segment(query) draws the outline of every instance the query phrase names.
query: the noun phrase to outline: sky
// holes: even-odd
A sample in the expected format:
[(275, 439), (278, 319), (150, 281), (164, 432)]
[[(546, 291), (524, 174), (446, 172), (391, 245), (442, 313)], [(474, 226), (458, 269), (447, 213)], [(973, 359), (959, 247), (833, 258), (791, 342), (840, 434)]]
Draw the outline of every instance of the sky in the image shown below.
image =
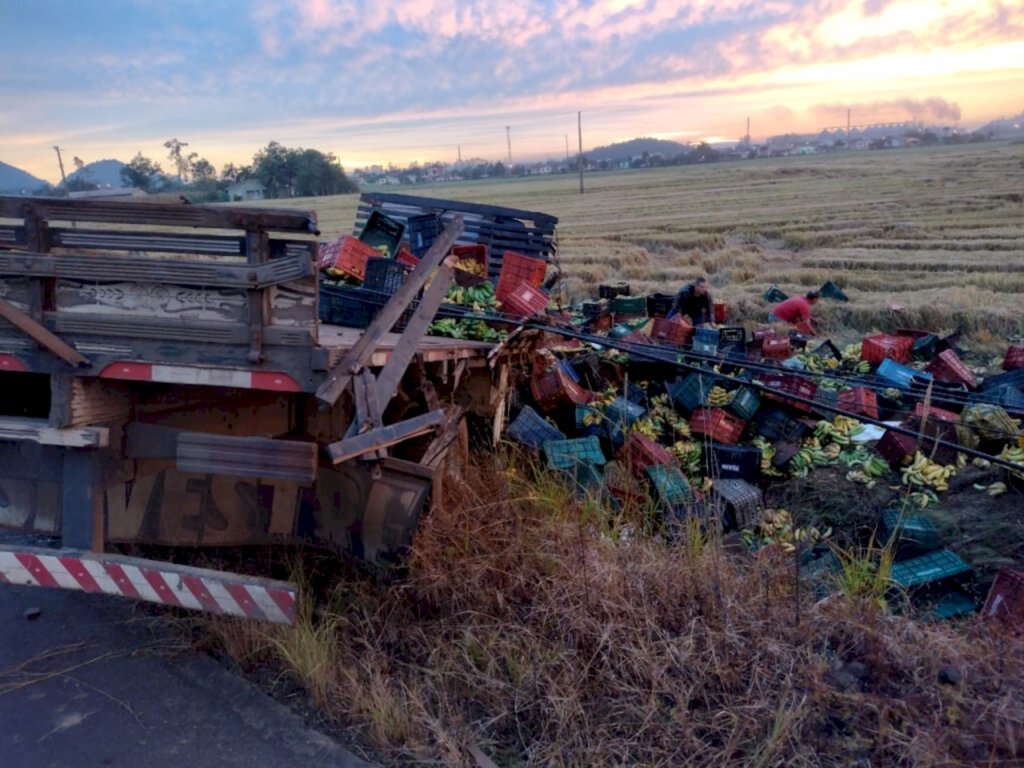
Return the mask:
[(127, 161), (140, 152), (171, 170), (163, 142), (175, 137), (216, 166), (246, 163), (271, 141), (333, 153), (347, 169), (377, 164), (480, 158), (505, 161), (510, 140), (513, 162), (562, 157), (577, 145), (577, 112), (582, 113), (584, 149), (643, 135), (684, 141), (740, 139), (750, 118), (752, 138), (845, 125), (848, 108), (854, 125), (914, 119), (968, 128), (1024, 110), (1024, 0), (424, 0), (0, 0), (0, 159), (53, 183), (60, 177), (53, 146), (87, 163), (109, 157)]

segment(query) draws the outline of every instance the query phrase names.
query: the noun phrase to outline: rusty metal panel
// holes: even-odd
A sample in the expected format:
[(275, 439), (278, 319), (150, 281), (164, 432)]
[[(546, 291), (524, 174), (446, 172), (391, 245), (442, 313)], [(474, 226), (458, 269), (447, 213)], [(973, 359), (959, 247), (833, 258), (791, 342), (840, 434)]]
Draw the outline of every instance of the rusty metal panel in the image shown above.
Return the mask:
[(239, 437), (200, 433), (183, 432), (178, 435), (176, 451), (177, 469), (186, 472), (282, 480), (309, 483), (316, 481), (318, 446), (314, 443), (271, 439), (256, 437)]

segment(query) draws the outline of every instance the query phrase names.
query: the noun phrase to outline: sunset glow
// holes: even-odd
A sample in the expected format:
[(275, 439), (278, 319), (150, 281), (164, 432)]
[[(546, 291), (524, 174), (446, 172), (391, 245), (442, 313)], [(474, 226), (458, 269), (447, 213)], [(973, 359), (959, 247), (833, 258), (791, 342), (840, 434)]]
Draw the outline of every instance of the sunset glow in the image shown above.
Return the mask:
[(575, 152), (576, 111), (583, 111), (585, 148), (641, 135), (689, 141), (709, 137), (739, 139), (749, 116), (754, 139), (789, 131), (813, 131), (845, 122), (848, 108), (855, 124), (910, 120), (968, 128), (1024, 109), (1024, 5), (990, 0), (869, 0), (841, 3), (824, 0), (772, 0), (754, 4), (737, 0), (521, 0), (515, 3), (480, 0), (259, 0), (255, 2), (119, 0), (40, 0), (0, 8), (0, 94), (8, 106), (0, 116), (0, 159), (52, 182), (58, 178), (53, 145), (88, 162), (105, 158), (130, 159), (137, 151), (165, 164), (164, 141), (175, 136), (216, 165), (243, 164), (270, 141), (334, 152), (348, 169), (370, 163), (454, 160), (460, 147), (463, 158), (504, 159), (509, 124), (515, 160), (563, 157), (567, 138)]

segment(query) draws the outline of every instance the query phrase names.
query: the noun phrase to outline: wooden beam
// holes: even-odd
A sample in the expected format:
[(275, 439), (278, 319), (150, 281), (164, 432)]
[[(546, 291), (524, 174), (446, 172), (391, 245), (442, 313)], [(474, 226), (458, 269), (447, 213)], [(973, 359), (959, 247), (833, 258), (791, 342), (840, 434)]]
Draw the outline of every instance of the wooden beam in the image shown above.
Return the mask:
[(52, 333), (44, 326), (22, 311), (5, 300), (0, 298), (0, 316), (54, 354), (72, 366), (88, 366), (91, 362), (71, 346)]
[(443, 264), (438, 270), (426, 294), (420, 302), (393, 350), (387, 362), (377, 377), (377, 397), (381, 403), (388, 403), (394, 395), (429, 326), (433, 321), (438, 309), (446, 298), (453, 276), (453, 269)]
[(445, 421), (444, 411), (434, 411), (396, 424), (378, 428), (328, 445), (327, 451), (333, 464), (338, 464), (369, 452), (379, 450), (418, 436), (433, 429)]
[(442, 232), (403, 284), (359, 338), (352, 348), (330, 372), (324, 382), (317, 391), (316, 396), (326, 406), (333, 405), (349, 385), (353, 375), (366, 366), (375, 349), (423, 287), (430, 276), (446, 257), (452, 245), (463, 231), (463, 219), (458, 215)]
[(433, 469), (439, 467), (445, 456), (448, 448), (459, 436), (459, 425), (467, 410), (466, 404), (460, 404), (450, 409), (443, 429), (429, 446), (420, 463)]
[(24, 417), (0, 417), (0, 441), (25, 441), (48, 445), (75, 448), (97, 448), (106, 447), (109, 443), (109, 429), (104, 427), (83, 427), (67, 429), (52, 428), (45, 419), (36, 419)]
[(316, 480), (318, 447), (316, 443), (274, 439), (259, 437), (242, 437), (192, 432), (180, 432), (177, 439), (176, 452), (177, 467), (180, 471), (299, 482), (310, 485)]

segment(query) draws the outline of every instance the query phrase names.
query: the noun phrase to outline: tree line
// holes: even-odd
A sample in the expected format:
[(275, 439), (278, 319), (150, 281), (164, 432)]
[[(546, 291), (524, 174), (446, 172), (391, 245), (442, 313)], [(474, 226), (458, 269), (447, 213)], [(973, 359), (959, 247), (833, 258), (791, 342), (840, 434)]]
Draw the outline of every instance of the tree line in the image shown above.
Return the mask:
[[(165, 142), (170, 170), (166, 173), (160, 163), (138, 152), (120, 171), (122, 184), (149, 192), (181, 192), (194, 202), (212, 202), (231, 201), (229, 189), (233, 184), (250, 180), (263, 186), (267, 198), (312, 197), (358, 192), (358, 185), (349, 178), (335, 155), (312, 149), (285, 147), (274, 140), (258, 151), (249, 165), (226, 164), (218, 174), (214, 165), (194, 151), (188, 152), (189, 143), (173, 138)], [(98, 189), (97, 185), (81, 175), (67, 183), (67, 191)], [(76, 157), (76, 165), (81, 171), (84, 166)]]

